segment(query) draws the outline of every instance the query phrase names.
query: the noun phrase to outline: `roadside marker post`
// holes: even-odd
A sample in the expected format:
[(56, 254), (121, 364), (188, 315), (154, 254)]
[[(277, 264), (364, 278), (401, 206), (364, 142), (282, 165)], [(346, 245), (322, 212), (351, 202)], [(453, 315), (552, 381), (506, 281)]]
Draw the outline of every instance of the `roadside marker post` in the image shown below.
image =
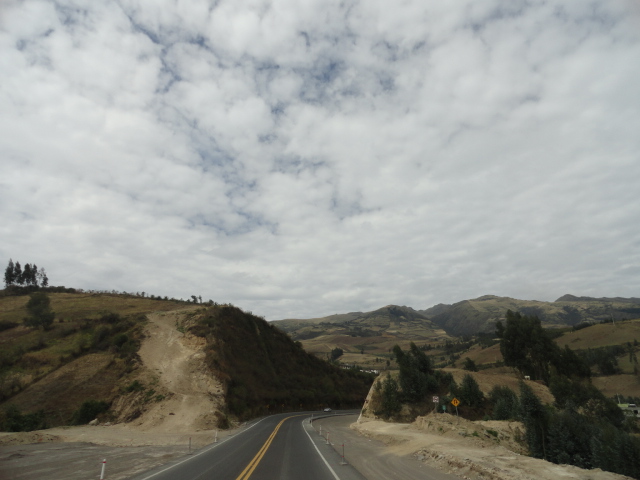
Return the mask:
[(322, 435), (322, 425), (320, 425), (319, 428), (319, 433), (321, 437)]
[(104, 480), (105, 471), (106, 465), (106, 459), (103, 459), (101, 471), (100, 478), (100, 480)]
[(330, 443), (330, 432), (327, 432), (326, 443), (327, 444), (329, 445)]
[(347, 465), (347, 463), (345, 459), (345, 445), (343, 442), (342, 447), (342, 456), (341, 465)]
[(218, 441), (218, 431), (216, 428), (214, 443), (217, 443)]
[(193, 438), (189, 437), (189, 449), (188, 453), (190, 456), (191, 452), (191, 443), (192, 439)]

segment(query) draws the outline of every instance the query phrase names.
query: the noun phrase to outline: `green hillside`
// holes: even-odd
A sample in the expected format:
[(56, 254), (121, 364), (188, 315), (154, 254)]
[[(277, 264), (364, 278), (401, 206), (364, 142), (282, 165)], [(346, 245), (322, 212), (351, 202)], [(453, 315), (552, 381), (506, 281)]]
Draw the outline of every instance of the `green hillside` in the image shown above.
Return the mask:
[[(135, 393), (143, 404), (162, 400), (152, 385), (143, 385), (135, 380), (142, 365), (137, 352), (144, 340), (147, 315), (153, 312), (184, 309), (188, 302), (121, 294), (85, 293), (68, 289), (59, 293), (55, 288), (38, 290), (47, 293), (54, 319), (50, 326), (29, 327), (23, 320), (32, 314), (27, 308), (30, 295), (17, 295), (15, 287), (9, 295), (0, 290), (0, 428), (38, 428), (64, 425), (87, 420), (80, 413), (92, 406), (102, 410)], [(316, 408), (322, 405), (358, 407), (365, 398), (372, 380), (370, 375), (342, 370), (309, 354), (287, 336), (262, 319), (227, 305), (204, 304), (175, 329), (190, 329), (195, 334), (207, 339), (206, 353), (209, 366), (225, 385), (227, 411), (222, 416), (246, 418), (280, 409)], [(107, 410), (104, 418), (110, 418)]]
[(41, 411), (46, 425), (51, 426), (69, 424), (85, 401), (98, 400), (110, 403), (120, 394), (127, 380), (138, 364), (137, 352), (140, 346), (147, 312), (166, 311), (184, 307), (184, 302), (154, 299), (131, 295), (99, 293), (82, 293), (72, 290), (55, 288), (40, 290), (47, 292), (55, 319), (48, 328), (27, 327), (22, 321), (30, 315), (27, 306), (30, 295), (14, 295), (21, 290), (13, 288), (8, 296), (6, 291), (0, 291), (0, 403), (5, 409), (12, 406), (25, 413)]
[(375, 377), (360, 372), (341, 369), (305, 352), (300, 343), (295, 343), (285, 334), (263, 319), (247, 313), (234, 306), (212, 306), (201, 314), (190, 327), (192, 333), (207, 338), (207, 361), (212, 369), (226, 384), (228, 406), (231, 413), (243, 419), (280, 410), (313, 409), (330, 406), (334, 408), (360, 408)]

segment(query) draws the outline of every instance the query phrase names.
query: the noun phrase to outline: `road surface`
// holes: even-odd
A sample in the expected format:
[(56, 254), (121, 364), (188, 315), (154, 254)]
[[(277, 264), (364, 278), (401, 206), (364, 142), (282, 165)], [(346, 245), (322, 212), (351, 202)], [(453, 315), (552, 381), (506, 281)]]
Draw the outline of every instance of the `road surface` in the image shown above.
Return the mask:
[(188, 445), (129, 447), (111, 447), (86, 443), (41, 443), (0, 447), (0, 480), (39, 480), (43, 479), (98, 480), (102, 459), (107, 459), (105, 480), (295, 480), (299, 479), (358, 480), (451, 480), (459, 477), (442, 473), (429, 467), (411, 455), (399, 456), (390, 453), (388, 448), (381, 442), (363, 437), (350, 429), (349, 425), (357, 420), (357, 415), (321, 415), (316, 411), (313, 425), (309, 422), (310, 414), (281, 414), (249, 424), (237, 431), (221, 432), (220, 441), (188, 455)]
[(240, 433), (221, 442), (205, 448), (184, 459), (135, 476), (131, 480), (280, 480), (367, 480), (350, 465), (344, 465), (341, 458), (325, 438), (316, 433), (310, 422), (311, 414), (281, 414), (268, 417), (258, 421)]

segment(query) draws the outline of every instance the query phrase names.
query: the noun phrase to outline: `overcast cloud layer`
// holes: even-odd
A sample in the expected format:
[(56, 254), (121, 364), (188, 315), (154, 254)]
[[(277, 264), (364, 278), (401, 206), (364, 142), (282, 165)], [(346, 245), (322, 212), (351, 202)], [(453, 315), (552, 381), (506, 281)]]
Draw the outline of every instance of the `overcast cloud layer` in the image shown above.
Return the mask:
[(45, 267), (53, 285), (126, 291), (228, 302), (270, 319), (314, 317), (397, 304), (423, 308), (489, 294), (551, 301), (565, 293), (599, 296), (640, 296), (640, 5), (632, 0), (467, 1), (237, 0), (3, 1), (0, 5), (0, 259), (3, 268), (10, 259)]

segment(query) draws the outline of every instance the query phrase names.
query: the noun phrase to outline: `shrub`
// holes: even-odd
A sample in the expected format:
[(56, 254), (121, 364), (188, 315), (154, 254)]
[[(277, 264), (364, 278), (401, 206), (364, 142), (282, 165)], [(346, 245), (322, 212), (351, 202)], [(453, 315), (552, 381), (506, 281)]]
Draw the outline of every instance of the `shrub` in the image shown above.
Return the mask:
[(37, 328), (41, 326), (46, 330), (51, 326), (55, 317), (55, 313), (50, 309), (50, 300), (47, 294), (43, 292), (35, 292), (30, 295), (30, 298), (27, 304), (27, 309), (30, 315), (30, 316), (24, 319), (24, 322), (26, 326)]
[(28, 414), (22, 414), (15, 405), (9, 405), (0, 417), (0, 430), (12, 432), (31, 431), (47, 428), (47, 425), (44, 411), (40, 410), (34, 413)]
[(225, 430), (231, 427), (228, 417), (222, 413), (218, 411), (215, 414), (217, 421), (217, 425), (219, 429)]
[(475, 372), (479, 371), (478, 370), (478, 368), (474, 361), (468, 357), (466, 357), (465, 361), (462, 368), (465, 370)]
[(104, 325), (97, 328), (93, 335), (92, 342), (92, 347), (101, 350), (108, 348), (109, 344), (108, 338), (110, 334), (110, 328)]
[(464, 376), (458, 391), (459, 400), (465, 405), (472, 407), (481, 407), (485, 400), (484, 394), (480, 389), (478, 384), (471, 375), (468, 374)]
[(138, 380), (134, 380), (132, 383), (125, 388), (125, 392), (130, 393), (130, 392), (141, 391), (145, 388)]
[(495, 386), (489, 394), (489, 400), (493, 405), (492, 418), (495, 420), (511, 420), (519, 418), (519, 402), (517, 394), (507, 387), (505, 386)]
[(117, 335), (112, 339), (112, 343), (115, 347), (119, 348), (129, 341), (129, 337), (125, 334), (121, 333)]
[(71, 423), (74, 425), (79, 425), (88, 423), (95, 419), (100, 414), (106, 412), (109, 408), (109, 404), (104, 401), (89, 400), (84, 402), (81, 406), (73, 415)]
[(402, 405), (401, 405), (399, 388), (398, 383), (396, 380), (387, 375), (386, 379), (382, 382), (376, 384), (376, 390), (379, 397), (379, 408), (373, 412), (374, 414), (386, 419), (393, 417), (397, 413), (401, 410)]
[(115, 324), (121, 321), (122, 319), (120, 315), (116, 313), (110, 312), (103, 314), (101, 318), (100, 317), (100, 321), (104, 323)]

